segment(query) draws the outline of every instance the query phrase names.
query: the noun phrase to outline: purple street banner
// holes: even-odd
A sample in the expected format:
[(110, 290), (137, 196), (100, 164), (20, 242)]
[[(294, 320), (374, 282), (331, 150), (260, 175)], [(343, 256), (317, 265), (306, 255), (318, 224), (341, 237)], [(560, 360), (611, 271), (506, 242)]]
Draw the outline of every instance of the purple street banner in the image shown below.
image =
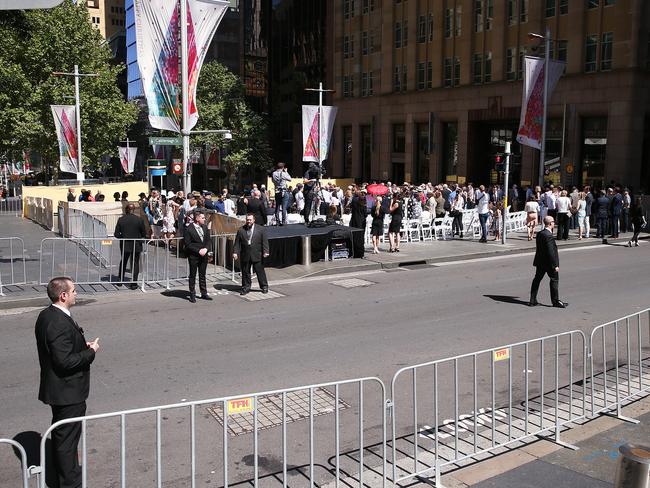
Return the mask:
[(125, 173), (129, 174), (133, 173), (134, 169), (137, 152), (137, 147), (119, 147), (119, 156), (122, 167)]
[[(541, 150), (543, 117), (544, 111), (544, 79), (545, 63), (543, 58), (525, 56), (524, 84), (522, 96), (522, 107), (517, 139), (520, 144), (526, 145)], [(549, 101), (554, 89), (564, 70), (565, 62), (549, 60), (548, 93)]]
[(76, 126), (76, 109), (74, 105), (51, 105), (51, 109), (53, 116), (59, 145), (60, 159), (60, 170), (66, 172), (79, 173), (79, 165)]
[[(134, 0), (137, 52), (142, 83), (149, 110), (149, 120), (152, 127), (180, 133), (182, 121), (181, 88), (182, 80), (179, 62), (181, 53), (180, 38), (180, 0)], [(188, 17), (188, 96), (189, 112), (188, 129), (192, 129), (196, 124), (199, 117), (196, 105), (196, 90), (203, 61), (211, 40), (229, 5), (226, 0), (186, 0)]]
[(303, 152), (303, 161), (319, 162), (327, 159), (329, 147), (335, 119), (337, 112), (337, 108), (330, 106), (322, 106), (322, 120), (320, 120), (320, 135), (319, 132), (319, 106), (315, 105), (302, 105), (302, 112)]

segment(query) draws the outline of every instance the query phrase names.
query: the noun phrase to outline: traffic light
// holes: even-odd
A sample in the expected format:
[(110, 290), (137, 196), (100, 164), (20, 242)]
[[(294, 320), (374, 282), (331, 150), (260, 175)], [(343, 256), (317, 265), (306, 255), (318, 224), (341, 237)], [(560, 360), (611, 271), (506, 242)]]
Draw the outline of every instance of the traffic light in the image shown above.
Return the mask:
[(495, 171), (500, 172), (504, 172), (505, 170), (505, 159), (502, 154), (498, 153), (497, 153), (494, 158), (495, 166)]

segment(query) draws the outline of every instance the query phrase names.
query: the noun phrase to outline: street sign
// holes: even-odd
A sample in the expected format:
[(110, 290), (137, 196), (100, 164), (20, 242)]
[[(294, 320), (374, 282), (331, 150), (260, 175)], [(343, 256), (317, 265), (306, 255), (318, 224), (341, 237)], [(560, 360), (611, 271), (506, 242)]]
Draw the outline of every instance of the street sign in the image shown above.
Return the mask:
[(149, 137), (149, 144), (152, 145), (180, 146), (182, 146), (182, 137)]
[(229, 415), (251, 412), (254, 408), (254, 401), (253, 397), (246, 397), (248, 398), (243, 398), (231, 400), (228, 401), (227, 410)]
[(178, 175), (182, 175), (183, 173), (183, 167), (181, 162), (175, 161), (172, 164), (172, 173)]

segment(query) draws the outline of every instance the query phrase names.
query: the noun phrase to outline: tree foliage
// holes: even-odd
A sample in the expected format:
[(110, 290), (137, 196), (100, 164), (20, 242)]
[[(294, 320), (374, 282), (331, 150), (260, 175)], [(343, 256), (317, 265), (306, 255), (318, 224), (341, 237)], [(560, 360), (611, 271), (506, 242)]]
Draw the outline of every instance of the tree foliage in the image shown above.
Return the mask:
[(195, 130), (231, 129), (233, 136), (232, 140), (226, 142), (222, 135), (210, 134), (195, 136), (192, 143), (207, 144), (227, 148), (227, 155), (224, 159), (228, 173), (232, 176), (247, 167), (251, 168), (268, 169), (272, 163), (268, 138), (267, 124), (264, 118), (250, 109), (246, 103), (244, 86), (239, 78), (218, 62), (210, 62), (203, 66), (197, 88), (197, 106), (200, 118)]
[(102, 170), (101, 156), (115, 153), (118, 142), (125, 138), (127, 128), (136, 121), (137, 109), (134, 104), (126, 102), (117, 85), (117, 78), (124, 66), (113, 62), (108, 45), (90, 23), (85, 2), (74, 4), (67, 0), (54, 9), (6, 12), (0, 12), (0, 151), (10, 157), (23, 149), (37, 150), (45, 160), (51, 162), (58, 160), (58, 145), (50, 104), (74, 104), (74, 77), (56, 76), (53, 72), (72, 72), (76, 63), (81, 73), (97, 73), (98, 77), (84, 77), (80, 79), (81, 128), (84, 170)]

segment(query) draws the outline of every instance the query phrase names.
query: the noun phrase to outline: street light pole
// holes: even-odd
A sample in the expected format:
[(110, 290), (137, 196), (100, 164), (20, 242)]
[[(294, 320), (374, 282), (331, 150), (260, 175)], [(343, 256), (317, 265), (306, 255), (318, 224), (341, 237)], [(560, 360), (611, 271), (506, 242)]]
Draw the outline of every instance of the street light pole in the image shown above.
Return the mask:
[(544, 65), (544, 83), (543, 106), (542, 135), (540, 152), (539, 173), (539, 184), (542, 189), (544, 186), (545, 164), (545, 149), (546, 135), (547, 117), (548, 95), (549, 69), (549, 59), (551, 36), (549, 27), (546, 27), (544, 39), (545, 43), (545, 51), (544, 56), (545, 60)]

